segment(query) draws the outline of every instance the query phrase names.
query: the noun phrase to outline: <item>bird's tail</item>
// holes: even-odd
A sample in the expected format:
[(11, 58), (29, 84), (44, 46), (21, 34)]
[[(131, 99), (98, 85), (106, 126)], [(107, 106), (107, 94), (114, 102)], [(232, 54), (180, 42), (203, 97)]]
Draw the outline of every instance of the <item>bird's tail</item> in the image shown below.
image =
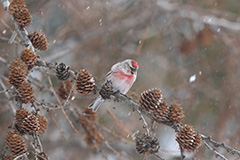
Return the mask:
[(100, 106), (104, 101), (105, 100), (101, 98), (103, 97), (99, 96), (93, 103), (88, 106), (88, 108), (92, 108), (92, 111), (95, 112), (97, 111)]

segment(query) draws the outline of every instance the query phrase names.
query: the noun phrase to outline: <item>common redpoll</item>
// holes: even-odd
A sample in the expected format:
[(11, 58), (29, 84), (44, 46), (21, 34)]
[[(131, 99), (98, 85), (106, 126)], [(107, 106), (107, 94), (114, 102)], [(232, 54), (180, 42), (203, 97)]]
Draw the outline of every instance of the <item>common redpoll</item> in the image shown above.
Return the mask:
[[(134, 61), (130, 59), (128, 59), (121, 62), (115, 64), (111, 67), (111, 71), (108, 72), (106, 76), (104, 84), (109, 83), (112, 85), (112, 91), (114, 92), (118, 91), (123, 94), (126, 94), (131, 87), (135, 81), (137, 76), (138, 65), (137, 62)], [(100, 106), (104, 101), (104, 99), (100, 94), (98, 97), (88, 108), (92, 108), (93, 112), (96, 112)]]

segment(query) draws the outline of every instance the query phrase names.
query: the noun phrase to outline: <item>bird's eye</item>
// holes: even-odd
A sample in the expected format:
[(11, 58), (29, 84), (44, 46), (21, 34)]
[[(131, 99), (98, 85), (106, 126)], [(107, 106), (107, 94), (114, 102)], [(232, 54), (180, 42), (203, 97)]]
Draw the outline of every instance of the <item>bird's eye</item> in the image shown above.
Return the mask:
[(136, 68), (130, 67), (131, 71), (136, 71)]

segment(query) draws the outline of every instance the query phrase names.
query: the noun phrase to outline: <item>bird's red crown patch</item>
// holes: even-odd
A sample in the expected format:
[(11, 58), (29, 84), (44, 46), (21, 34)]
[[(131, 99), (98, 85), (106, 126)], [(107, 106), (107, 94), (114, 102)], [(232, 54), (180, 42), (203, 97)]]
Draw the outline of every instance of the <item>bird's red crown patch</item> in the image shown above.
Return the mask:
[(138, 68), (138, 64), (134, 61), (132, 61), (132, 65), (134, 68)]

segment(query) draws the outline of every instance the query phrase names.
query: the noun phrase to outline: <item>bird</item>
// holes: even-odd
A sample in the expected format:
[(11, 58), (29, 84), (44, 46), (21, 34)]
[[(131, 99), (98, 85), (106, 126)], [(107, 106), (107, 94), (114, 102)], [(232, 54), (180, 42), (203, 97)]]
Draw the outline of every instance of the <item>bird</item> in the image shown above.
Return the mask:
[[(104, 81), (103, 85), (104, 87), (104, 84), (111, 84), (112, 91), (114, 92), (118, 91), (123, 94), (126, 94), (130, 88), (131, 88), (137, 77), (137, 72), (139, 67), (137, 62), (131, 59), (127, 59), (125, 60), (117, 63), (112, 66), (110, 71), (107, 74)], [(100, 94), (95, 101), (87, 107), (90, 109), (91, 108), (93, 112), (96, 112), (100, 106), (105, 100), (104, 99)]]

